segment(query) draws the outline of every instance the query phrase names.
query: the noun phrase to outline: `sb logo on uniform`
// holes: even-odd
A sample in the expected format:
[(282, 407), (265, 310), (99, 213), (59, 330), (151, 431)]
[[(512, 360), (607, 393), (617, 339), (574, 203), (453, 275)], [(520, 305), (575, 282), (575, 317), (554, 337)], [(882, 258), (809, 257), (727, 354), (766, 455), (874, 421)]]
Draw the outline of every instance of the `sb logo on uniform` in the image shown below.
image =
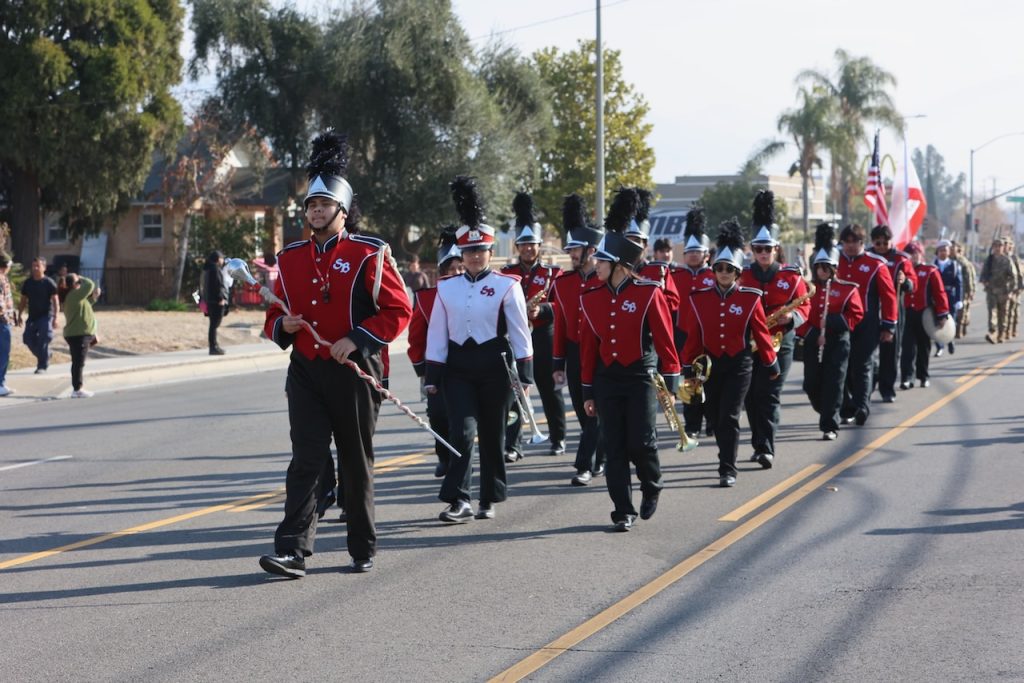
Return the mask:
[(731, 304), (729, 308), (729, 312), (735, 315), (741, 315), (743, 312), (743, 308), (735, 304)]
[(777, 287), (784, 290), (788, 290), (791, 286), (787, 281), (783, 280), (779, 280), (777, 283)]
[(495, 292), (494, 287), (486, 286), (481, 289), (481, 295), (484, 295), (490, 297), (494, 296)]
[(632, 313), (637, 310), (637, 303), (627, 300), (622, 305), (622, 311)]
[(342, 273), (347, 273), (351, 270), (351, 265), (350, 263), (339, 258), (332, 265), (333, 269)]
[(533, 279), (533, 283), (542, 286), (546, 284), (547, 280), (545, 277), (537, 275)]
[(863, 264), (858, 267), (860, 271), (865, 273), (870, 272), (870, 268), (867, 264)]

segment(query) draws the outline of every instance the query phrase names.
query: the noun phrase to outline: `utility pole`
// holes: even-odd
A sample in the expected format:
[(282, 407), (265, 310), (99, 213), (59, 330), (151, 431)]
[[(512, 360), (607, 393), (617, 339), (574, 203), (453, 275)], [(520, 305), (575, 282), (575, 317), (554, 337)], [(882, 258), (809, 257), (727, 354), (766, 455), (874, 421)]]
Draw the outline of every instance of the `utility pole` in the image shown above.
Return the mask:
[(600, 225), (604, 218), (605, 186), (604, 155), (604, 113), (603, 90), (603, 51), (601, 33), (601, 0), (596, 0), (596, 197), (595, 206), (597, 223)]

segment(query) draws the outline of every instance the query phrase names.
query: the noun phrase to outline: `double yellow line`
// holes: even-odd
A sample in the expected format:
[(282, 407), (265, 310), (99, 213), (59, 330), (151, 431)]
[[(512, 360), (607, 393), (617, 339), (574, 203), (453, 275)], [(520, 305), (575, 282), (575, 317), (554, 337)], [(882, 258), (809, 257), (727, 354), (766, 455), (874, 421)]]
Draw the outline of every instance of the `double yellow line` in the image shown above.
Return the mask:
[[(951, 402), (1002, 368), (1024, 355), (1024, 351), (1018, 351), (995, 365), (969, 374), (967, 379), (955, 390), (901, 423), (839, 463), (826, 470), (770, 507), (730, 531), (645, 585), (497, 675), (491, 681), (518, 681), (535, 672), (562, 654), (603, 629), (684, 577), (691, 572), (741, 540), (868, 456)], [(762, 496), (747, 505), (752, 505)], [(781, 483), (776, 489), (784, 488)]]
[[(283, 496), (285, 489), (281, 487), (272, 491), (230, 502), (204, 508), (82, 540), (55, 548), (17, 557), (0, 563), (0, 570), (18, 566), (66, 552), (96, 545), (114, 539), (154, 530), (192, 519), (224, 511), (243, 512), (263, 507), (279, 501)], [(392, 472), (404, 467), (424, 462), (428, 452), (420, 452), (376, 462), (374, 466), (375, 473)]]

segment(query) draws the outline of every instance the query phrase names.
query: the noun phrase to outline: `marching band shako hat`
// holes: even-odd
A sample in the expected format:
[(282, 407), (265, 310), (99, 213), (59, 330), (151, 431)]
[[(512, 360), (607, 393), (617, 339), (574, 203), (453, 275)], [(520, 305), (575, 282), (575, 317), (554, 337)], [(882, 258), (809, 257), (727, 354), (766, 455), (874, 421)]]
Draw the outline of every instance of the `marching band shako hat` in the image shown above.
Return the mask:
[(936, 251), (940, 248), (945, 247), (949, 248), (952, 244), (952, 241), (948, 239), (940, 239), (937, 243), (935, 247)]
[(835, 229), (831, 224), (823, 223), (817, 226), (815, 234), (815, 239), (814, 254), (812, 260), (812, 265), (817, 265), (821, 263), (825, 263), (830, 265), (834, 268), (838, 266), (839, 260), (839, 251), (835, 245)]
[(442, 229), (439, 239), (437, 255), (437, 264), (439, 269), (443, 269), (445, 264), (450, 260), (462, 258), (461, 250), (457, 244), (456, 230), (455, 226), (449, 225)]
[(734, 220), (724, 221), (720, 226), (716, 242), (717, 250), (713, 261), (713, 265), (724, 262), (729, 264), (741, 272), (744, 264), (744, 255), (743, 250), (744, 246), (741, 228)]
[(625, 234), (632, 229), (635, 233), (639, 233), (639, 227), (636, 223), (636, 216), (639, 209), (640, 197), (634, 188), (620, 187), (616, 192), (609, 207), (605, 222), (605, 230), (609, 233)]
[(598, 245), (595, 255), (596, 259), (624, 265), (629, 268), (633, 267), (644, 251), (642, 246), (628, 239), (624, 234), (616, 232), (607, 232)]
[(649, 190), (638, 187), (634, 188), (638, 199), (636, 214), (634, 220), (629, 223), (624, 234), (628, 237), (641, 240), (645, 243), (649, 240), (650, 224), (649, 217), (652, 194)]
[(758, 191), (753, 201), (753, 228), (755, 235), (751, 240), (751, 244), (777, 246), (778, 226), (775, 222), (775, 211), (774, 192), (762, 189)]
[(484, 224), (484, 211), (474, 178), (467, 176), (457, 176), (450, 185), (450, 189), (456, 210), (463, 224), (456, 231), (456, 242), (458, 247), (464, 251), (474, 249), (492, 249), (495, 238), (495, 230), (491, 227)]
[(515, 216), (516, 239), (515, 244), (541, 244), (542, 227), (536, 220), (533, 198), (530, 194), (521, 191), (516, 193), (513, 202), (513, 209)]
[(581, 247), (585, 248), (597, 245), (604, 234), (602, 230), (588, 225), (586, 208), (583, 199), (577, 194), (573, 193), (564, 197), (562, 211), (562, 226), (566, 233), (567, 239), (564, 250)]
[(329, 131), (318, 136), (312, 141), (310, 159), (307, 165), (308, 183), (307, 193), (303, 203), (304, 208), (313, 197), (324, 197), (338, 202), (342, 210), (348, 213), (353, 199), (353, 189), (343, 177), (348, 165), (347, 138)]
[(916, 253), (919, 254), (923, 254), (924, 253), (922, 245), (918, 241), (914, 240), (907, 244), (904, 248), (904, 250), (907, 254), (912, 255)]
[(696, 251), (701, 251), (705, 252), (709, 251), (709, 239), (704, 232), (706, 219), (704, 209), (700, 207), (693, 207), (688, 211), (685, 221), (684, 234), (685, 242), (684, 253)]

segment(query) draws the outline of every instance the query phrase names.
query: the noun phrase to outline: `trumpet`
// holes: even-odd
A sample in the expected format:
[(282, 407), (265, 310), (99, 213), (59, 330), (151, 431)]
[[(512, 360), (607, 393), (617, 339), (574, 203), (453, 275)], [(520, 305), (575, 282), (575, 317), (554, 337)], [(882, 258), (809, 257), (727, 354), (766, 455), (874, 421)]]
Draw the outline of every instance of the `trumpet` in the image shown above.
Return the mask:
[[(536, 445), (548, 441), (548, 436), (540, 431), (535, 420), (532, 405), (528, 398), (515, 370), (510, 366), (506, 352), (501, 352), (502, 359), (508, 373), (514, 398), (519, 409), (520, 415), (524, 417), (531, 432), (530, 443)], [(507, 419), (511, 418), (510, 414)]]
[[(766, 317), (766, 326), (769, 330), (778, 324), (779, 319), (784, 315), (790, 313), (795, 310), (804, 303), (812, 298), (816, 290), (814, 284), (809, 284), (807, 293), (778, 308)], [(772, 337), (772, 349), (777, 352), (780, 348), (783, 335), (782, 331), (777, 331)], [(756, 341), (751, 340), (751, 351), (756, 352), (757, 348)]]
[(691, 365), (695, 372), (694, 378), (684, 380), (680, 386), (677, 394), (680, 400), (684, 403), (689, 404), (693, 403), (697, 395), (699, 395), (702, 403), (707, 399), (703, 391), (703, 386), (710, 376), (712, 364), (711, 358), (705, 354), (701, 354), (695, 358)]
[(692, 439), (686, 434), (684, 423), (680, 418), (675, 407), (675, 398), (669, 390), (663, 378), (657, 371), (652, 369), (649, 374), (656, 391), (658, 400), (661, 404), (668, 426), (678, 432), (680, 440), (676, 447), (677, 451), (684, 452), (694, 449), (698, 444), (696, 440)]

